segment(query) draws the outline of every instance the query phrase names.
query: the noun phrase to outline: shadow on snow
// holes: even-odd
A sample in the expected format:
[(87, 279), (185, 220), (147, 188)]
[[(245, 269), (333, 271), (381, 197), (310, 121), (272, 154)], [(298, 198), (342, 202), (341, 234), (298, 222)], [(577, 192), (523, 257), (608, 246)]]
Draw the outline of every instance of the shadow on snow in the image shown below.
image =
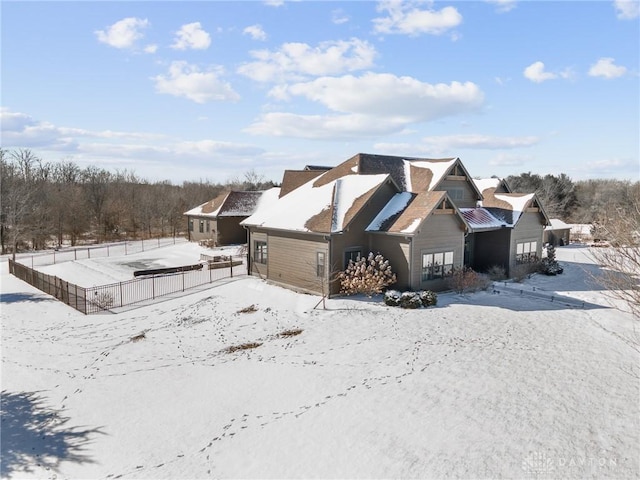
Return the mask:
[(48, 407), (43, 397), (36, 392), (13, 392), (3, 391), (0, 408), (2, 433), (0, 447), (2, 461), (0, 471), (2, 479), (34, 471), (34, 467), (56, 470), (63, 461), (82, 463), (94, 463), (85, 453), (85, 446), (90, 442), (93, 435), (102, 433), (98, 428), (88, 429), (68, 425), (70, 419), (62, 415), (62, 410), (56, 410)]
[(21, 292), (17, 293), (0, 294), (0, 303), (7, 303), (30, 302), (35, 302), (54, 301), (54, 298), (42, 294), (26, 293)]

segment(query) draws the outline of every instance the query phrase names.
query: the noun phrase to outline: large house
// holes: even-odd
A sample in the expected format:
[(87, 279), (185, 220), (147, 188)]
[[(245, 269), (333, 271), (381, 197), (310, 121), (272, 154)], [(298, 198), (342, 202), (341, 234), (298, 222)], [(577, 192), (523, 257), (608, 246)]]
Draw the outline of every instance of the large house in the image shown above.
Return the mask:
[(241, 222), (248, 230), (250, 273), (294, 289), (323, 294), (335, 294), (340, 290), (334, 275), (345, 268), (349, 261), (376, 251), (386, 257), (397, 276), (397, 289), (444, 289), (446, 276), (456, 268), (468, 266), (481, 271), (495, 265), (501, 266), (508, 272), (518, 264), (532, 261), (541, 255), (543, 229), (549, 220), (534, 194), (513, 194), (504, 181), (493, 179), (474, 182), (459, 158), (428, 159), (375, 155), (360, 153), (333, 168), (285, 172), (278, 198)]
[(243, 244), (247, 242), (247, 233), (240, 223), (254, 212), (260, 203), (268, 203), (270, 199), (278, 197), (279, 189), (275, 188), (264, 191), (227, 191), (222, 193), (215, 198), (184, 213), (188, 220), (188, 228), (189, 240), (210, 242), (214, 246), (224, 245)]

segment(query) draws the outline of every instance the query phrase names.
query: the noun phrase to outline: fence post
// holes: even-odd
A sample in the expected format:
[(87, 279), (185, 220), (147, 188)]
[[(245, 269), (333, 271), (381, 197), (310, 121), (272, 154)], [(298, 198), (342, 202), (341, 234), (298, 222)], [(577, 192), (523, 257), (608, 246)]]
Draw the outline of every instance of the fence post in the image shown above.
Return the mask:
[(74, 260), (77, 260), (77, 248), (74, 248)]
[(55, 253), (56, 253), (54, 249), (53, 254), (53, 262), (54, 266), (56, 262)]
[(152, 276), (152, 298), (155, 299), (155, 276)]
[(119, 306), (123, 307), (123, 291), (122, 282), (119, 282), (120, 293), (121, 305)]
[(110, 255), (109, 252), (109, 247), (108, 243), (106, 247), (107, 253), (107, 257), (111, 256)]
[(212, 284), (212, 265), (208, 259), (207, 261), (207, 265), (209, 269), (210, 284), (211, 282)]
[(88, 259), (92, 258), (90, 256), (90, 248), (87, 248), (88, 255)]
[(230, 258), (230, 277), (233, 277), (233, 258), (232, 256), (228, 257)]

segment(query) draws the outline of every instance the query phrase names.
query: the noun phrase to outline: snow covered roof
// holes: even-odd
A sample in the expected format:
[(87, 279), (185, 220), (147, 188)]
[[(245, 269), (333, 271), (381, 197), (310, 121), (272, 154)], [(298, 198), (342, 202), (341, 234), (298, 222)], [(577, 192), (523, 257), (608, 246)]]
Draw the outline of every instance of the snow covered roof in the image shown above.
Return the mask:
[(183, 215), (213, 218), (247, 216), (251, 215), (254, 211), (265, 191), (230, 191), (220, 194), (215, 198), (184, 213)]
[(366, 231), (373, 232), (383, 232), (409, 234), (414, 234), (427, 216), (429, 216), (435, 208), (437, 208), (447, 195), (443, 190), (436, 192), (422, 192), (418, 194), (407, 192), (401, 192), (395, 195), (387, 204), (366, 229)]
[(448, 173), (456, 162), (460, 163), (459, 158), (430, 159), (368, 154), (359, 153), (329, 171), (327, 176), (323, 176), (325, 182), (350, 174), (368, 175), (381, 174), (389, 174), (401, 191), (417, 193), (434, 189)]
[(563, 221), (559, 219), (553, 218), (551, 219), (550, 220), (550, 225), (546, 227), (545, 226), (545, 230), (554, 230), (571, 229), (571, 225), (567, 224)]
[(499, 228), (512, 226), (503, 220), (493, 215), (491, 211), (485, 208), (479, 207), (477, 208), (460, 208), (460, 211), (463, 217), (469, 226), (473, 231), (492, 230)]
[(294, 190), (272, 202), (269, 208), (261, 208), (242, 222), (243, 225), (260, 226), (277, 229), (307, 232), (332, 233), (344, 230), (374, 192), (385, 182), (389, 180), (389, 175), (385, 174), (377, 175), (347, 175), (324, 182), (323, 177), (333, 172), (329, 170), (317, 178), (309, 181)]
[(474, 178), (473, 181), (476, 186), (480, 192), (489, 189), (496, 189), (500, 185), (501, 181), (499, 178), (491, 177), (493, 178), (484, 178), (478, 179)]
[(491, 214), (510, 226), (514, 226), (518, 221), (523, 212), (531, 205), (535, 197), (534, 193), (527, 194), (519, 193), (501, 193), (497, 194), (493, 191), (489, 189), (483, 191), (484, 198), (481, 206), (491, 212)]

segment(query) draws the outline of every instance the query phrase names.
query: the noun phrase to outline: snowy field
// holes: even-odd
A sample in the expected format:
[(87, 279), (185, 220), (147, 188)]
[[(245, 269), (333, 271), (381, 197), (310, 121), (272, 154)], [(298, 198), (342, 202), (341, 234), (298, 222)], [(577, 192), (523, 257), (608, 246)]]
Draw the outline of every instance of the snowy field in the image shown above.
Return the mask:
[[(326, 310), (313, 308), (319, 298), (297, 294), (245, 276), (228, 279), (194, 293), (123, 313), (85, 316), (7, 274), (6, 259), (1, 262), (2, 380), (2, 478), (454, 478), (638, 478), (640, 474), (639, 340), (638, 323), (631, 315), (612, 308), (601, 290), (591, 283), (589, 273), (598, 270), (587, 261), (585, 248), (565, 247), (556, 251), (566, 273), (557, 277), (535, 276), (522, 284), (501, 284), (497, 290), (468, 295), (442, 294), (437, 307), (413, 312), (385, 306), (378, 299), (348, 298), (328, 300)], [(85, 268), (59, 264), (50, 273), (92, 285), (97, 271), (119, 280), (115, 267)], [(189, 245), (150, 251), (146, 258), (170, 265)], [(110, 258), (113, 266), (126, 260)]]

